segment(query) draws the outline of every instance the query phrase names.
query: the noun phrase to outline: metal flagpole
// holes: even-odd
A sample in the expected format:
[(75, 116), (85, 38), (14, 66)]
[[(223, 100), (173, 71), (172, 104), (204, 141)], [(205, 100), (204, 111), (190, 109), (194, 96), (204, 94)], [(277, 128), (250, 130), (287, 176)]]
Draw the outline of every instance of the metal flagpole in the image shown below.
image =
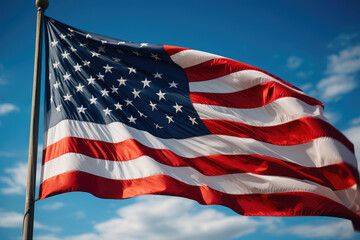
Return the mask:
[(33, 84), (32, 107), (30, 127), (29, 152), (28, 163), (27, 188), (26, 191), (25, 208), (25, 212), (23, 226), (23, 240), (33, 240), (34, 211), (35, 195), (36, 166), (37, 156), (38, 139), (39, 119), (40, 88), (41, 84), (41, 72), (42, 50), (43, 26), (43, 18), (45, 10), (49, 4), (48, 0), (36, 0), (37, 12), (37, 20), (36, 37), (35, 50), (34, 73)]

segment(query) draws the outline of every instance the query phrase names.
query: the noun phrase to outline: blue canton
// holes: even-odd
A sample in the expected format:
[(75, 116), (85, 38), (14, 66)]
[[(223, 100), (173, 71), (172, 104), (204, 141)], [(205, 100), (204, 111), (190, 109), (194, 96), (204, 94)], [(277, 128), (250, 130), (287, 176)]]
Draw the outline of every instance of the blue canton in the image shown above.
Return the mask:
[(188, 83), (184, 72), (182, 68), (173, 63), (161, 45), (128, 42), (98, 35), (73, 28), (45, 16), (46, 48), (46, 73), (47, 79), (45, 89), (45, 128), (48, 129), (62, 121), (68, 119), (104, 124), (115, 122), (120, 122), (134, 128), (146, 131), (155, 136), (166, 138), (184, 138), (203, 135), (210, 133), (201, 121), (190, 100)]

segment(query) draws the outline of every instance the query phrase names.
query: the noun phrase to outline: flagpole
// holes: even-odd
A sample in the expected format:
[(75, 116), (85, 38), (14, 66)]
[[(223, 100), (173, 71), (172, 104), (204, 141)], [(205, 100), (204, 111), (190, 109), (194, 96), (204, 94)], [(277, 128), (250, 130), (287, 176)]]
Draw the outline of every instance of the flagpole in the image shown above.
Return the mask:
[(36, 166), (38, 141), (39, 119), (40, 90), (41, 82), (41, 73), (42, 51), (43, 25), (43, 18), (45, 10), (49, 4), (48, 0), (36, 0), (37, 12), (37, 19), (36, 36), (35, 51), (34, 72), (33, 85), (32, 106), (30, 128), (29, 150), (27, 184), (25, 204), (25, 210), (23, 226), (23, 240), (33, 240), (34, 211), (35, 195)]

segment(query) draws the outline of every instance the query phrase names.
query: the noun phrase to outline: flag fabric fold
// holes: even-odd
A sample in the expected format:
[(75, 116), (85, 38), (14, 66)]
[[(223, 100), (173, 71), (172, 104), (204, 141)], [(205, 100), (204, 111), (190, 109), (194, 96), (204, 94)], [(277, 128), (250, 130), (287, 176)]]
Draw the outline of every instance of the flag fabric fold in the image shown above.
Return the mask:
[(76, 29), (45, 16), (46, 65), (44, 143), (39, 199), (66, 192), (85, 191), (101, 198), (123, 199), (145, 194), (156, 194), (186, 197), (207, 205), (216, 204), (227, 206), (239, 214), (255, 216), (332, 216), (351, 219), (356, 229), (360, 229), (359, 175), (353, 145), (344, 135), (330, 124), (323, 114), (323, 103), (303, 93), (300, 89), (261, 69), (216, 55), (180, 47), (123, 41)]

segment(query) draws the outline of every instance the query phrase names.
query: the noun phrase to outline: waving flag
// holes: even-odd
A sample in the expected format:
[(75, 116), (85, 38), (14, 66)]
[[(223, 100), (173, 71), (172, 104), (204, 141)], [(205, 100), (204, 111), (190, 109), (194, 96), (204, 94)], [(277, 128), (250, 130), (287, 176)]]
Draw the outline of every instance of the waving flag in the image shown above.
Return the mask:
[(294, 86), (258, 68), (213, 54), (177, 47), (123, 41), (79, 30), (45, 17), (47, 77), (45, 95), (45, 115), (44, 146), (41, 183), (39, 197), (41, 199), (64, 192), (85, 191), (102, 198), (128, 198), (145, 194), (173, 195), (193, 199), (202, 204), (217, 204), (226, 206), (243, 215), (264, 216), (299, 216), (320, 215), (342, 217), (352, 220), (356, 228), (360, 226), (358, 189), (359, 177), (353, 144), (330, 124), (323, 114), (323, 104)]

